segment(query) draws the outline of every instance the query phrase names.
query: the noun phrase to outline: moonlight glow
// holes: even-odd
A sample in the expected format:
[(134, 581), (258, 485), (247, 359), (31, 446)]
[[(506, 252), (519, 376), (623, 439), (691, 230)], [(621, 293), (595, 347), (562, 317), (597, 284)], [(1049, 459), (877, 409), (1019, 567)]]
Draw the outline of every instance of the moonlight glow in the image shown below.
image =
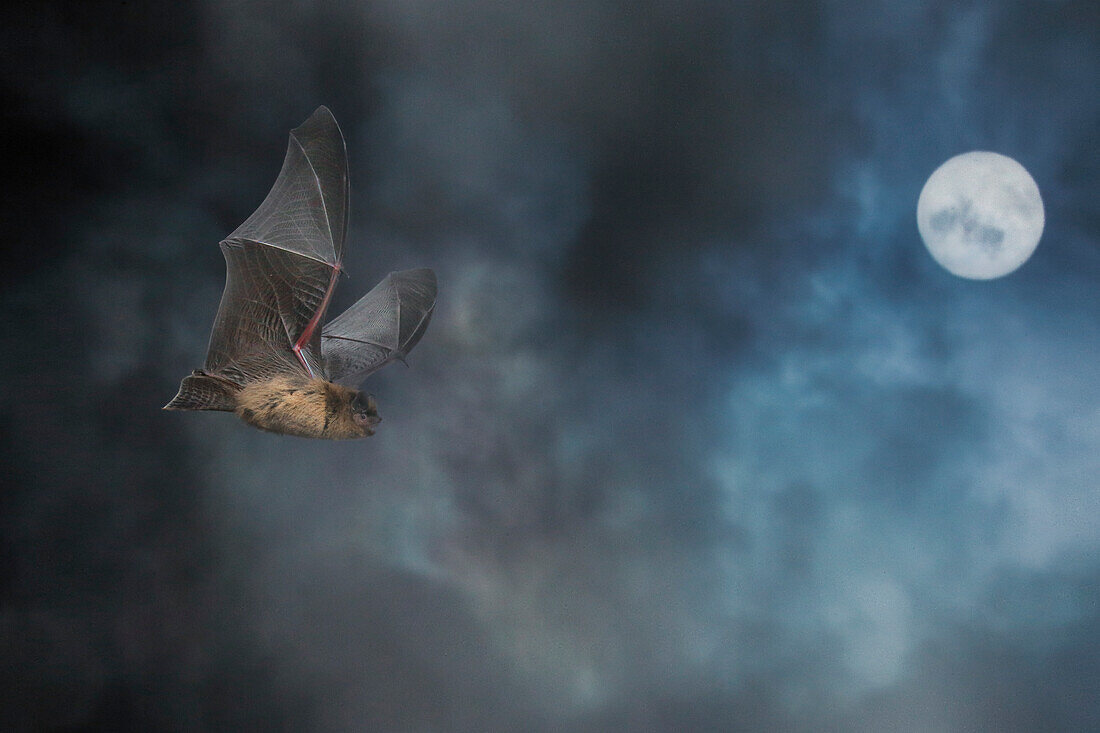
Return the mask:
[(1039, 242), (1044, 226), (1044, 210), (1038, 187), (1025, 168), (1011, 158), (992, 152), (969, 152), (950, 159), (933, 172), (920, 194), (917, 209), (918, 228), (927, 248), (938, 263), (957, 276), (974, 279), (993, 279), (1014, 271), (1030, 257)]

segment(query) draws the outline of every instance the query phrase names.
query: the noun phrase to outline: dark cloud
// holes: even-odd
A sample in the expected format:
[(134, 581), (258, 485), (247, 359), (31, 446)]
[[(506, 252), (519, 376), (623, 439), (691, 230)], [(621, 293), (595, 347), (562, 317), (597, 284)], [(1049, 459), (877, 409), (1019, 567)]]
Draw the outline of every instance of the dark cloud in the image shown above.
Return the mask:
[[(1096, 707), (1097, 459), (1096, 244), (1097, 20), (1093, 4), (712, 3), (397, 2), (107, 5), (50, 4), (4, 10), (2, 80), (10, 154), (4, 201), (7, 237), (0, 431), (8, 482), (0, 506), (0, 723), (7, 729), (672, 730), (1087, 729)], [(387, 422), (369, 443), (321, 444), (257, 433), (223, 416), (161, 414), (180, 377), (200, 362), (224, 277), (215, 243), (251, 212), (277, 173), (287, 131), (323, 102), (334, 110), (348, 140), (354, 189), (348, 269), (337, 307), (351, 302), (391, 268), (433, 266), (441, 283), (439, 310), (408, 371), (395, 366), (371, 378)], [(1012, 154), (1033, 172), (1043, 192), (1049, 227), (1034, 259), (1008, 279), (976, 284), (947, 276), (919, 246), (913, 212), (923, 180), (942, 160), (973, 147)]]

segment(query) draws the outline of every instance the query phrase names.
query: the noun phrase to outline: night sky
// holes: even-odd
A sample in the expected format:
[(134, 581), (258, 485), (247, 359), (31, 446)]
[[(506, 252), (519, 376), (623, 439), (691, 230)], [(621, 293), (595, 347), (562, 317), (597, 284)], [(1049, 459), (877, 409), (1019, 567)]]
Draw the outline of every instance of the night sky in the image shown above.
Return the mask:
[[(1100, 3), (1093, 1), (635, 0), (374, 0), (361, 2), (22, 3), (0, 15), (5, 154), (0, 405), (5, 486), (0, 496), (0, 729), (187, 731), (1011, 731), (1100, 729)], [(217, 244), (259, 205), (279, 171), (289, 132), (324, 103), (346, 134), (352, 187), (347, 269), (332, 313), (339, 313), (391, 270), (429, 266), (439, 275), (439, 299), (431, 327), (409, 359), (368, 379), (384, 420), (374, 438), (337, 444), (264, 434), (223, 413), (162, 412), (182, 377), (201, 364), (225, 276)], [(944, 160), (969, 150), (995, 150), (1024, 164), (1043, 192), (1047, 228), (1033, 258), (1007, 278), (979, 282), (951, 276), (927, 254), (915, 225), (921, 185)]]

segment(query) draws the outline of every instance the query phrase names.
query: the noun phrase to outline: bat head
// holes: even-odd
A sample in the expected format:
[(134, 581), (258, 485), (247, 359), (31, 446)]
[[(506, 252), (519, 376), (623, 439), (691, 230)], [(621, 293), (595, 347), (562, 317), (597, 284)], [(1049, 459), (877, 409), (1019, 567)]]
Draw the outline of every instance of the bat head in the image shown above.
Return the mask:
[(372, 435), (377, 424), (382, 422), (377, 410), (377, 405), (372, 395), (356, 392), (350, 403), (352, 418), (356, 425), (365, 431), (367, 435)]

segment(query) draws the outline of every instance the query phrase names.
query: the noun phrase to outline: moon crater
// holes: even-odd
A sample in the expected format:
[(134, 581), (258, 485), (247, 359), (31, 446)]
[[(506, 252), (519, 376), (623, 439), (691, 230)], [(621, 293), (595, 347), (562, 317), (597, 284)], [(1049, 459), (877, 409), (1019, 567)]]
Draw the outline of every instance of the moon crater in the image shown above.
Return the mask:
[(996, 153), (975, 151), (951, 158), (931, 175), (920, 194), (917, 213), (918, 229), (930, 253), (947, 270), (961, 277), (973, 279), (990, 279), (1003, 276), (1015, 270), (1029, 258), (1038, 244), (1044, 225), (1043, 205), (1037, 185), (1024, 168), (1012, 159)]

